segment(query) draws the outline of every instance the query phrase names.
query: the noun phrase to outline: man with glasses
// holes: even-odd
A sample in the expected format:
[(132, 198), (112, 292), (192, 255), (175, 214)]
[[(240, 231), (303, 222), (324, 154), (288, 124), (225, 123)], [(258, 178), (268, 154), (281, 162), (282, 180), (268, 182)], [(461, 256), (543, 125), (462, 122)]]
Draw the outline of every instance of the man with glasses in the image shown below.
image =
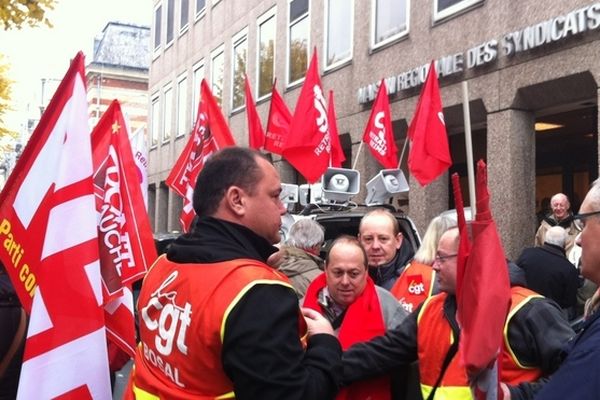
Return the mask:
[[(396, 328), (368, 342), (356, 344), (343, 354), (345, 384), (385, 373), (391, 369), (419, 360), (422, 399), (472, 399), (465, 369), (460, 364), (460, 357), (456, 356), (460, 333), (460, 329), (456, 317), (456, 289), (457, 257), (460, 238), (458, 228), (452, 228), (441, 236), (433, 266), (441, 293), (429, 298)], [(504, 392), (513, 399), (531, 399), (539, 387), (538, 380), (554, 371), (558, 366), (562, 345), (574, 334), (556, 304), (525, 288), (516, 285), (511, 288), (512, 300), (504, 329), (505, 335), (501, 361), (501, 377)], [(515, 285), (524, 283), (515, 279), (510, 279)]]
[[(600, 313), (596, 309), (588, 316), (582, 330), (571, 342), (565, 359), (558, 370), (539, 393), (536, 399), (547, 400), (568, 398), (582, 400), (600, 398), (600, 371), (598, 367), (600, 363)], [(600, 285), (600, 180), (596, 180), (587, 194), (580, 209), (580, 214), (573, 217), (581, 230), (581, 234), (577, 237), (577, 244), (582, 247), (581, 264), (581, 272), (583, 276)]]
[(551, 197), (550, 205), (551, 209), (551, 213), (544, 217), (535, 235), (535, 246), (543, 246), (545, 239), (547, 230), (551, 227), (555, 226), (559, 226), (563, 228), (567, 231), (567, 239), (565, 247), (566, 254), (568, 255), (573, 247), (575, 242), (575, 239), (580, 230), (577, 229), (572, 218), (572, 213), (570, 209), (570, 203), (568, 197), (562, 193), (558, 193)]

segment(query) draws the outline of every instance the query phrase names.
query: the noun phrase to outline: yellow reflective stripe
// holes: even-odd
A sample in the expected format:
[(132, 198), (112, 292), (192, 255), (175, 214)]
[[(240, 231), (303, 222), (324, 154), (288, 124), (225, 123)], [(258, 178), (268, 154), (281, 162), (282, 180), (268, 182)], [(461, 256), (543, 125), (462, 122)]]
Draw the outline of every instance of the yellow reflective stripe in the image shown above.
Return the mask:
[[(436, 390), (434, 400), (471, 400), (473, 399), (471, 391), (469, 387), (457, 386), (439, 386)], [(425, 384), (421, 384), (421, 388), (422, 396), (425, 400), (429, 395), (433, 389), (433, 387)]]
[(436, 274), (435, 269), (434, 271), (432, 267), (431, 279), (430, 281), (428, 297), (431, 297), (433, 293), (433, 290), (435, 282)]
[(538, 367), (532, 366), (526, 366), (520, 363), (513, 350), (510, 345), (508, 338), (508, 327), (510, 319), (526, 304), (533, 298), (543, 298), (543, 296), (538, 294), (534, 294), (528, 296), (524, 299), (508, 313), (504, 326), (503, 331), (505, 347), (510, 355), (512, 359), (519, 368), (524, 369), (535, 369)]
[(134, 384), (133, 386), (133, 390), (135, 397), (136, 400), (160, 400), (160, 398), (138, 387)]
[(231, 399), (235, 398), (235, 395), (233, 391), (230, 392), (220, 396), (216, 397), (216, 399)]
[(277, 280), (261, 279), (262, 280), (255, 280), (251, 282), (242, 289), (236, 296), (229, 305), (226, 310), (223, 317), (220, 331), (221, 343), (224, 340), (225, 326), (228, 317), (231, 311), (243, 296), (253, 287), (258, 284), (277, 284), (288, 287), (293, 290), (295, 290), (291, 284), (281, 281)]
[(429, 303), (437, 296), (431, 296), (433, 297), (429, 297), (424, 301), (417, 318), (417, 324), (419, 323), (422, 316)]

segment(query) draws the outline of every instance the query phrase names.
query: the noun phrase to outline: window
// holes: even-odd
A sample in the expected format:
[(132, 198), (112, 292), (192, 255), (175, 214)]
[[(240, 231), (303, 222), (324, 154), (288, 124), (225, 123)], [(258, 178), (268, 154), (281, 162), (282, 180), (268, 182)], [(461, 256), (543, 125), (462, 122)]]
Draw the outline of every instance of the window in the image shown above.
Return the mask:
[(353, 18), (354, 0), (327, 0), (325, 3), (325, 30), (326, 34), (325, 39), (325, 69), (337, 66), (352, 58), (353, 28)]
[(161, 41), (162, 11), (162, 7), (160, 3), (155, 7), (154, 14), (154, 50), (155, 52), (159, 50), (160, 49)]
[(247, 54), (248, 48), (247, 33), (247, 29), (244, 29), (233, 38), (232, 71), (232, 105), (231, 109), (234, 110), (238, 109), (244, 106), (245, 100), (245, 75), (247, 64)]
[(159, 94), (157, 93), (152, 96), (151, 105), (151, 116), (152, 120), (151, 131), (151, 148), (157, 145), (158, 141), (160, 126), (160, 101)]
[(372, 19), (371, 47), (376, 48), (382, 46), (407, 34), (408, 30), (409, 0), (373, 0)]
[(189, 0), (181, 0), (180, 17), (180, 33), (182, 33), (187, 30), (187, 29), (189, 25)]
[(184, 136), (187, 132), (187, 125), (186, 125), (188, 113), (187, 110), (187, 80), (185, 74), (183, 76), (179, 77), (177, 85), (177, 124), (176, 133), (177, 137)]
[(200, 18), (204, 13), (205, 10), (206, 0), (196, 0), (195, 5), (195, 11), (196, 19)]
[(167, 16), (166, 39), (166, 47), (170, 45), (173, 41), (174, 37), (174, 4), (175, 0), (167, 0)]
[(194, 124), (196, 120), (200, 98), (201, 81), (205, 76), (204, 65), (204, 61), (202, 60), (193, 66), (193, 77), (192, 100), (192, 120)]
[(276, 20), (276, 8), (272, 9), (259, 18), (257, 22), (258, 26), (258, 54), (257, 79), (258, 99), (263, 98), (271, 93), (274, 76), (275, 46)]
[(484, 0), (434, 0), (434, 20), (440, 20), (457, 13), (462, 11), (476, 4), (482, 3)]
[(171, 135), (172, 125), (173, 101), (173, 91), (171, 87), (165, 87), (164, 91), (163, 124), (163, 128), (162, 143), (166, 142), (170, 139)]
[(309, 28), (309, 7), (308, 0), (289, 0), (289, 6), (288, 15), (289, 25), (288, 60), (288, 86), (296, 83), (304, 78), (308, 64)]
[(224, 74), (224, 47), (222, 44), (218, 49), (214, 50), (211, 54), (211, 64), (210, 68), (211, 78), (211, 87), (212, 93), (219, 105), (222, 105), (223, 96)]

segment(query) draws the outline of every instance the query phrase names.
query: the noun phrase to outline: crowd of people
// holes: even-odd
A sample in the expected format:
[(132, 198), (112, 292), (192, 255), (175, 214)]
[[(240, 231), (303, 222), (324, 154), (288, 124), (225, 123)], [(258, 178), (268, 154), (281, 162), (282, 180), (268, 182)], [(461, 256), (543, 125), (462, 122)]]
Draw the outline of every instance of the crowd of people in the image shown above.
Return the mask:
[[(416, 250), (404, 237), (396, 217), (385, 208), (376, 208), (364, 214), (356, 236), (343, 235), (332, 241), (324, 258), (321, 253), (325, 237), (324, 228), (310, 218), (295, 221), (284, 243), (280, 243), (281, 216), (287, 211), (279, 199), (281, 184), (278, 172), (258, 151), (231, 146), (216, 153), (207, 161), (196, 182), (193, 205), (198, 217), (193, 231), (176, 239), (145, 276), (138, 300), (139, 342), (125, 395), (126, 399), (285, 399), (422, 400), (472, 399), (472, 383), (458, 353), (462, 327), (457, 312), (457, 259), (461, 239), (455, 218), (443, 215), (433, 218)], [(524, 249), (516, 261), (505, 260), (510, 286), (510, 305), (504, 324), (499, 360), (499, 399), (600, 399), (596, 362), (600, 355), (600, 295), (597, 291), (600, 278), (600, 180), (593, 183), (577, 214), (572, 213), (567, 196), (559, 192), (550, 199), (550, 214), (543, 216), (532, 247)], [(11, 340), (2, 338), (0, 353), (0, 385), (14, 381), (14, 362), (18, 359), (25, 336), (18, 337), (25, 315), (14, 302), (0, 270), (2, 324), (10, 320)], [(577, 319), (584, 321), (576, 333), (572, 327)]]

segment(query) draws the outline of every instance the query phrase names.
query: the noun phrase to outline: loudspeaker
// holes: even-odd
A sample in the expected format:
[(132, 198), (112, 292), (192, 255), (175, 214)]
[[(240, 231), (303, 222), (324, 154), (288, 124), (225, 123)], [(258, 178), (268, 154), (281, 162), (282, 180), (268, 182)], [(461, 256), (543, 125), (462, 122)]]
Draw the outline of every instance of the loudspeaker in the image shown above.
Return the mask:
[(282, 190), (279, 197), (281, 201), (285, 204), (293, 204), (298, 202), (299, 198), (299, 186), (295, 184), (291, 184), (281, 183)]
[(323, 199), (325, 203), (347, 203), (350, 199), (350, 198), (358, 193), (360, 189), (360, 174), (358, 170), (339, 168), (328, 168), (322, 178), (322, 183)]
[[(309, 204), (321, 204), (322, 200), (322, 187), (321, 183), (316, 183), (311, 185), (307, 184), (303, 184), (299, 185), (299, 197), (300, 203), (303, 207)], [(310, 190), (310, 199), (309, 196), (309, 188)]]
[(367, 190), (366, 202), (367, 206), (384, 204), (384, 202), (393, 196), (408, 193), (409, 187), (406, 179), (403, 173), (400, 169), (385, 169), (380, 171), (377, 175), (367, 182), (366, 186)]

